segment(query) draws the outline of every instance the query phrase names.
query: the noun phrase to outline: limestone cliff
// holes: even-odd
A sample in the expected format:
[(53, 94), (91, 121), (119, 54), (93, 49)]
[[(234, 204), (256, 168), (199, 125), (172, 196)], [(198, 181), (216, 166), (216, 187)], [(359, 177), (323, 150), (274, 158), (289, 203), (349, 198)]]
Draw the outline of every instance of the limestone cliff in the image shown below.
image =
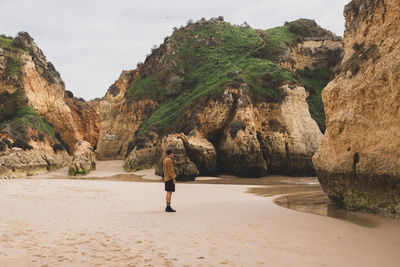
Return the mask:
[[(322, 136), (319, 126), (324, 130), (324, 125), (319, 125), (311, 118), (324, 116), (319, 92), (332, 76), (342, 56), (341, 39), (321, 28), (314, 21), (300, 20), (266, 31), (231, 25), (219, 19), (208, 20), (204, 19), (176, 30), (159, 48), (154, 49), (143, 64), (139, 64), (136, 70), (123, 73), (100, 103), (102, 125), (98, 147), (98, 158), (127, 158), (125, 168), (138, 170), (145, 166), (157, 165), (160, 150), (168, 144), (176, 144), (176, 149), (185, 159), (180, 160), (201, 174), (232, 173), (246, 177), (257, 177), (269, 174), (312, 175), (314, 171), (311, 158), (318, 146)], [(181, 179), (195, 178), (192, 174), (184, 174)], [(179, 138), (172, 135), (167, 139), (162, 137), (179, 132)], [(311, 25), (308, 30), (303, 30), (303, 23)], [(319, 118), (318, 123), (325, 120)]]
[(94, 148), (97, 144), (100, 122), (98, 114), (95, 111), (88, 103), (74, 99), (72, 94), (65, 91), (65, 86), (60, 76), (51, 63), (47, 61), (43, 53), (33, 41), (33, 39), (26, 33), (20, 33), (18, 38), (20, 45), (27, 51), (23, 53), (20, 58), (22, 75), (22, 81), (29, 103), (39, 115), (45, 118), (52, 126), (56, 132), (60, 133), (61, 138), (67, 143), (72, 153), (76, 139), (88, 140)]
[(345, 7), (344, 14), (346, 21), (346, 28), (344, 36), (344, 56), (341, 73), (323, 90), (322, 96), (325, 107), (327, 128), (320, 147), (313, 159), (320, 183), (329, 197), (351, 210), (360, 210), (400, 217), (400, 211), (400, 73), (400, 2), (396, 0), (353, 0)]
[(105, 97), (100, 101), (101, 119), (101, 127), (97, 149), (97, 158), (101, 160), (112, 159), (125, 159), (127, 156), (128, 144), (133, 141), (136, 132), (145, 118), (148, 117), (155, 108), (158, 103), (150, 98), (146, 99), (139, 99), (136, 101), (130, 101), (130, 99), (126, 97), (127, 89), (136, 77), (139, 70), (134, 70), (132, 71), (123, 71), (119, 78), (109, 89)]
[[(1, 159), (10, 162), (2, 166), (12, 172), (6, 176), (17, 176), (17, 173), (23, 174), (23, 172), (14, 171), (10, 157), (15, 159), (15, 165), (25, 169), (38, 170), (45, 165), (39, 160), (21, 160), (29, 155), (38, 158), (46, 158), (53, 157), (61, 153), (63, 158), (60, 163), (53, 164), (49, 163), (47, 169), (52, 165), (63, 166), (69, 161), (69, 157), (65, 150), (72, 154), (74, 150), (74, 144), (76, 140), (87, 140), (95, 147), (97, 143), (100, 123), (100, 119), (95, 107), (97, 102), (88, 103), (74, 98), (71, 92), (65, 91), (65, 86), (59, 74), (51, 63), (47, 61), (42, 51), (27, 33), (22, 32), (15, 38), (0, 36), (0, 133), (7, 135), (11, 143), (3, 146)], [(13, 147), (23, 148), (25, 152), (14, 153)], [(34, 171), (28, 171), (24, 174), (34, 173)]]

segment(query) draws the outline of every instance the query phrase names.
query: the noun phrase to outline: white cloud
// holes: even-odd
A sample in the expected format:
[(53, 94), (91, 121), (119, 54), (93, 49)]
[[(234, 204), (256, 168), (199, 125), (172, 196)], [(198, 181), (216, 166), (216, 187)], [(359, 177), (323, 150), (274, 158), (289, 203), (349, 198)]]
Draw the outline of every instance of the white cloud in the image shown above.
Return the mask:
[(53, 62), (66, 84), (67, 89), (72, 91), (76, 96), (90, 99), (103, 96), (110, 85), (116, 80), (123, 69), (134, 69), (137, 62), (143, 61), (153, 45), (158, 45), (163, 42), (164, 37), (170, 35), (174, 26), (185, 25), (189, 19), (197, 20), (203, 17), (208, 18), (220, 16), (224, 16), (226, 21), (236, 24), (240, 24), (245, 20), (254, 28), (265, 29), (281, 25), (286, 21), (290, 21), (300, 18), (307, 18), (314, 19), (322, 26), (341, 36), (344, 30), (343, 7), (350, 0), (279, 0), (249, 0), (245, 1), (219, 0), (149, 0), (145, 1), (129, 0), (84, 0), (80, 1), (64, 0), (0, 0), (0, 5), (2, 12), (2, 23), (0, 27), (0, 34), (15, 36), (20, 31), (26, 31), (33, 37), (49, 60)]

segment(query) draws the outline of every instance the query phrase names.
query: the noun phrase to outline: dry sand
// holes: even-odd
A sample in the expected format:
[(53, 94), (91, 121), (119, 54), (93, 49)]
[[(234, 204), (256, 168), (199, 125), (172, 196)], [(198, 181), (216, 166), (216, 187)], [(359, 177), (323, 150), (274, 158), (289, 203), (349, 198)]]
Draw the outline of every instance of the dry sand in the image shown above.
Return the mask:
[[(177, 209), (177, 213), (165, 213), (163, 183), (157, 183), (85, 180), (45, 179), (30, 179), (0, 180), (0, 266), (202, 266), (256, 266), (260, 265), (271, 266), (399, 266), (400, 254), (400, 225), (398, 221), (388, 220), (373, 228), (360, 226), (342, 220), (285, 209), (275, 204), (272, 197), (263, 197), (247, 193), (248, 185), (177, 184), (177, 192), (173, 194), (173, 207)], [(113, 162), (108, 167), (112, 174), (113, 167), (121, 163)], [(96, 176), (102, 176), (101, 168), (98, 169)]]

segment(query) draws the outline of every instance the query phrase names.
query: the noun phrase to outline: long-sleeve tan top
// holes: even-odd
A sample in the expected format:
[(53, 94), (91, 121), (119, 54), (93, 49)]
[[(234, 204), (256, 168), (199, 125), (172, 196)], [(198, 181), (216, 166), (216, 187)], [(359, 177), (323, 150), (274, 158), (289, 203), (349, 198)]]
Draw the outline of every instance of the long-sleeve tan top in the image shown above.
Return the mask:
[(175, 178), (176, 176), (174, 169), (172, 160), (168, 157), (163, 160), (163, 165), (164, 181), (168, 181)]

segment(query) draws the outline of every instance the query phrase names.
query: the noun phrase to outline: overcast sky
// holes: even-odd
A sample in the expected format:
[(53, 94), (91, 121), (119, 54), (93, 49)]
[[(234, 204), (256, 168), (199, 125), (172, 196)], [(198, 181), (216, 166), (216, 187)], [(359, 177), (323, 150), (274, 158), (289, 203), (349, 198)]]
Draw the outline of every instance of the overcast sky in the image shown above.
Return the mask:
[(195, 21), (204, 17), (208, 19), (212, 17), (224, 16), (225, 21), (235, 24), (240, 24), (246, 20), (252, 28), (265, 29), (282, 25), (286, 21), (291, 21), (300, 18), (307, 18), (314, 19), (320, 25), (342, 37), (344, 29), (343, 7), (351, 0), (243, 0), (239, 1), (225, 0), (85, 0), (76, 1), (69, 0), (0, 0), (0, 34), (16, 36), (19, 31), (27, 31), (43, 51), (49, 61), (55, 65), (66, 85), (66, 89), (72, 91), (75, 96), (84, 98), (88, 100), (104, 96), (108, 88), (119, 76), (122, 70), (134, 69), (137, 62), (143, 62), (152, 47), (163, 42), (164, 37), (171, 35), (173, 26), (181, 27), (191, 18)]

